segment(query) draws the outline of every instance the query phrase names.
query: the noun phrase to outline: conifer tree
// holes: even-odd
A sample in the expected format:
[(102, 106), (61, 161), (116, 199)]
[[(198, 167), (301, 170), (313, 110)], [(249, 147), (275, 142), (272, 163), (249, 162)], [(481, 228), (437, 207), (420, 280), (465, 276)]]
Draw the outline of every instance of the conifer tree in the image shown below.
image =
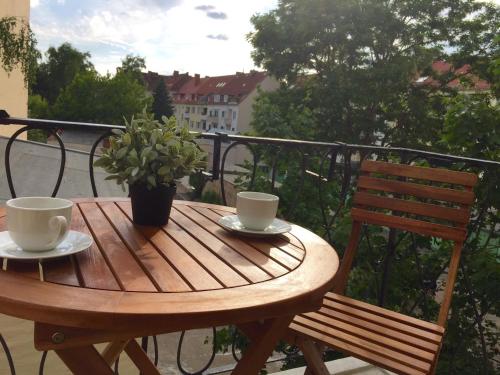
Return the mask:
[(156, 120), (160, 120), (163, 115), (169, 117), (170, 117), (174, 114), (174, 110), (171, 98), (167, 88), (163, 80), (160, 80), (154, 92), (153, 97), (153, 102), (152, 109)]

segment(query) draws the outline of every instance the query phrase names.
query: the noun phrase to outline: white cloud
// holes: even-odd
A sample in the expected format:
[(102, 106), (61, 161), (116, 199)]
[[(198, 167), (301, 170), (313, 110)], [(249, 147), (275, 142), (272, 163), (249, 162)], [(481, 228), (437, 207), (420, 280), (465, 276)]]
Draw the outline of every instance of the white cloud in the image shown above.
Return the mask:
[(31, 0), (30, 2), (30, 6), (31, 8), (35, 8), (35, 7), (39, 6), (40, 2), (40, 0)]
[[(221, 75), (254, 68), (250, 55), (251, 47), (246, 40), (246, 34), (251, 31), (250, 17), (257, 12), (264, 12), (276, 6), (276, 0), (261, 0), (245, 1), (223, 0), (212, 1), (202, 0), (117, 0), (109, 1), (89, 0), (84, 3), (67, 0), (65, 4), (50, 8), (47, 0), (43, 0), (41, 4), (33, 10), (31, 20), (41, 48), (45, 49), (50, 45), (57, 45), (67, 40), (79, 49), (91, 52), (93, 62), (100, 73), (114, 72), (116, 66), (120, 66), (120, 60), (128, 53), (145, 56), (148, 70), (170, 73), (174, 70), (187, 71), (204, 75)], [(206, 12), (194, 9), (198, 7), (226, 14), (224, 20), (207, 17)], [(207, 34), (217, 37), (212, 39), (207, 38)], [(62, 0), (52, 0), (52, 4)], [(59, 8), (64, 14), (57, 13)]]

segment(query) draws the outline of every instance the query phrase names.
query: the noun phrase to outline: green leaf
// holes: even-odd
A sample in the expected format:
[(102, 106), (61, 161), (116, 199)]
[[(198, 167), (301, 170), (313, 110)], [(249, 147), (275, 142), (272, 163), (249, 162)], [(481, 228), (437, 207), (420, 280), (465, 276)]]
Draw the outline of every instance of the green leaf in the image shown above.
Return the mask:
[(157, 173), (159, 174), (157, 175), (164, 176), (170, 172), (171, 168), (168, 166), (162, 166), (162, 167), (158, 169)]
[(126, 156), (128, 151), (128, 147), (124, 147), (120, 149), (119, 149), (116, 154), (116, 158), (119, 159), (121, 159)]
[(154, 187), (156, 187), (157, 186), (155, 177), (153, 175), (149, 175), (147, 178), (147, 182)]

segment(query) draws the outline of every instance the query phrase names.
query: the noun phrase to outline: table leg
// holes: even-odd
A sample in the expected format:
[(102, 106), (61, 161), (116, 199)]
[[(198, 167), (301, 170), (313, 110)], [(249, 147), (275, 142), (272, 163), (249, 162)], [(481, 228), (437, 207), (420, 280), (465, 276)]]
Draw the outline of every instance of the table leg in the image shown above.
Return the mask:
[(57, 354), (71, 371), (76, 375), (86, 375), (90, 374), (97, 375), (113, 375), (114, 373), (110, 367), (96, 349), (92, 345), (76, 347), (65, 349), (56, 349)]
[(134, 363), (138, 369), (140, 369), (142, 375), (161, 375), (159, 371), (151, 361), (140, 345), (134, 340), (130, 340), (126, 347), (125, 346), (125, 351), (129, 357)]
[(106, 347), (101, 354), (101, 355), (109, 366), (113, 365), (127, 345), (129, 341), (130, 340), (125, 340), (123, 341), (117, 341), (109, 343)]
[(248, 323), (241, 326), (244, 333), (248, 335), (251, 339), (250, 345), (245, 351), (243, 356), (232, 373), (234, 375), (257, 375), (264, 366), (266, 361), (272, 353), (279, 339), (283, 337), (289, 324), (294, 318), (286, 316), (267, 320), (261, 324), (255, 325), (253, 330)]

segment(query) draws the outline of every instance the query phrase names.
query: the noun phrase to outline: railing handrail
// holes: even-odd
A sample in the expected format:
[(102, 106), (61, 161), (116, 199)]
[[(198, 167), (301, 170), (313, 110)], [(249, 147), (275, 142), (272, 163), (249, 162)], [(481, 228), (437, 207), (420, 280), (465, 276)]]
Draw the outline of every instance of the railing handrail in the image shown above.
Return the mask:
[[(287, 146), (314, 146), (335, 149), (333, 148), (355, 151), (367, 151), (389, 153), (393, 152), (402, 153), (406, 153), (424, 157), (445, 160), (453, 162), (465, 162), (476, 166), (500, 167), (500, 162), (498, 161), (446, 154), (435, 152), (401, 147), (352, 144), (340, 142), (324, 142), (304, 140), (261, 137), (228, 134), (218, 132), (214, 133), (198, 132), (192, 132), (199, 134), (202, 139), (217, 139), (222, 142), (233, 141), (260, 144), (267, 144)], [(23, 125), (38, 128), (50, 128), (71, 129), (82, 128), (98, 130), (125, 129), (125, 126), (121, 125), (91, 123), (68, 121), (11, 117), (4, 111), (0, 111), (0, 125)]]

